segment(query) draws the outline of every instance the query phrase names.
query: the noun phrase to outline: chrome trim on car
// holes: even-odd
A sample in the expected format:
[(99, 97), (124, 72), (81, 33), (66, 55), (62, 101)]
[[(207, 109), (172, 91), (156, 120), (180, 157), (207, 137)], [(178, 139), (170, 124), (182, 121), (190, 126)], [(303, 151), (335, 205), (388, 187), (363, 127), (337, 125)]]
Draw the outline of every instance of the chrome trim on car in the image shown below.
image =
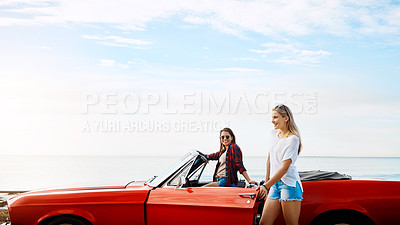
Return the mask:
[(257, 193), (239, 193), (238, 195), (241, 197), (248, 197), (252, 199), (255, 198), (256, 194)]
[(150, 186), (153, 187), (160, 187), (163, 185), (172, 178), (174, 177), (181, 172), (183, 168), (184, 168), (196, 158), (199, 154), (196, 150), (191, 150), (190, 152), (186, 154), (180, 159), (165, 171), (165, 172), (151, 180), (145, 183), (145, 184)]

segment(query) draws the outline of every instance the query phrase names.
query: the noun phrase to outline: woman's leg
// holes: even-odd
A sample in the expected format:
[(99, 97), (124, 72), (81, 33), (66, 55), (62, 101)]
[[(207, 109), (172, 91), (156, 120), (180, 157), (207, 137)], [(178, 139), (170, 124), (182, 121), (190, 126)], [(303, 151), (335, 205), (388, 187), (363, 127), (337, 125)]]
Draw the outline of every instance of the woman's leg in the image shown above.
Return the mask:
[(268, 197), (265, 203), (263, 211), (259, 225), (273, 225), (276, 219), (279, 215), (281, 211), (281, 206), (279, 200), (280, 199), (270, 199)]
[(210, 183), (203, 186), (204, 187), (220, 187), (217, 182), (212, 182)]
[(288, 225), (298, 225), (301, 207), (301, 201), (281, 201), (283, 214), (285, 220), (285, 224)]

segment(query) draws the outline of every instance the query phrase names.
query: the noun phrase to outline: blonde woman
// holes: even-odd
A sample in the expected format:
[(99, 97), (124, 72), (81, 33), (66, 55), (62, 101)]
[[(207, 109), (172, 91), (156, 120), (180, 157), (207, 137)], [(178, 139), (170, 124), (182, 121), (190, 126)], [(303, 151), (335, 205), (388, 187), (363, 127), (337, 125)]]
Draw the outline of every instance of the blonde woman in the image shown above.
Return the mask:
[(275, 130), (271, 132), (271, 140), (268, 147), (268, 154), (267, 167), (266, 182), (260, 187), (262, 195), (265, 191), (269, 191), (264, 207), (262, 216), (260, 221), (260, 225), (272, 225), (282, 210), (286, 225), (297, 225), (299, 220), (303, 190), (299, 175), (296, 169), (295, 164), (298, 155), (301, 149), (301, 139), (291, 111), (286, 105), (277, 105), (272, 112), (272, 122)]

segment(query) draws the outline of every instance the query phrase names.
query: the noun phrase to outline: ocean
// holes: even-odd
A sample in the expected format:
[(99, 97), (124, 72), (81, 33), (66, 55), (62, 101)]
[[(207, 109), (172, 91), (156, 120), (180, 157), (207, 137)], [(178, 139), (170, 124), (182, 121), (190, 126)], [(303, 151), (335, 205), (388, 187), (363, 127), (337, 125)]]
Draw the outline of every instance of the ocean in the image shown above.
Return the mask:
[[(159, 175), (177, 160), (181, 157), (171, 157), (115, 156), (0, 156), (0, 164), (2, 168), (0, 171), (0, 191), (25, 191), (38, 189), (76, 186), (105, 185), (124, 185), (133, 180), (137, 181), (146, 180), (155, 175)], [(344, 157), (312, 157), (300, 156), (296, 164), (298, 171), (318, 170), (333, 171), (350, 175), (355, 179), (383, 179), (400, 181), (400, 158), (366, 158)], [(254, 180), (258, 181), (265, 179), (266, 163), (266, 157), (244, 157), (244, 163), (250, 177)], [(215, 162), (211, 162), (207, 167), (202, 180), (211, 180), (211, 176), (214, 170)]]

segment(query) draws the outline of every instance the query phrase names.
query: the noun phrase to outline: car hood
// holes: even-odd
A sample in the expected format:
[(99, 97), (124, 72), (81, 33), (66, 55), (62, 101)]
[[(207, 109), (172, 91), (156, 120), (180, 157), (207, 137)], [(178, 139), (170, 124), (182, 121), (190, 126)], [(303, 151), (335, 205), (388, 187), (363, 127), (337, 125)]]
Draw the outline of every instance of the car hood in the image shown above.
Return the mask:
[[(144, 182), (133, 182), (128, 185), (130, 186), (120, 185), (87, 186), (77, 187), (65, 187), (61, 188), (45, 189), (27, 192), (13, 197), (8, 200), (9, 207), (32, 205), (52, 204), (56, 205), (65, 204), (71, 204), (81, 202), (85, 199), (89, 202), (93, 203), (98, 202), (111, 202), (117, 199), (120, 201), (122, 197), (128, 195), (126, 194), (137, 196), (147, 196), (147, 194), (152, 188), (144, 184)], [(129, 202), (129, 199), (125, 200)]]
[(124, 189), (125, 187), (125, 185), (102, 185), (98, 186), (90, 185), (81, 185), (83, 186), (75, 187), (63, 187), (51, 188), (41, 189), (33, 191), (28, 192), (26, 192), (30, 194), (34, 194), (43, 193), (41, 194), (47, 193), (58, 192), (83, 191), (95, 190), (110, 189)]

